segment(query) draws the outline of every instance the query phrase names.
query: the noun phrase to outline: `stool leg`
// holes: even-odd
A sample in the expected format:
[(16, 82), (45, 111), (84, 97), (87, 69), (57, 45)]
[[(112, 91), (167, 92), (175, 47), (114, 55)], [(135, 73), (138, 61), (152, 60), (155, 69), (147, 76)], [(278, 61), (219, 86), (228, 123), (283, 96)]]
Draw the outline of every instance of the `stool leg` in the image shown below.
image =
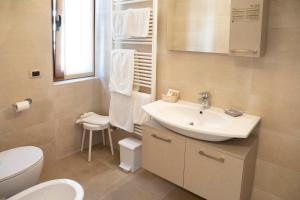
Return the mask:
[(110, 146), (112, 155), (114, 155), (114, 151), (112, 141), (111, 132), (110, 127), (108, 127), (108, 131)]
[(104, 130), (102, 130), (102, 134), (103, 146), (106, 146), (105, 134)]
[(82, 138), (81, 147), (81, 153), (83, 151), (84, 147), (85, 138), (85, 134), (86, 130), (84, 128), (83, 130)]
[(89, 149), (88, 158), (88, 162), (92, 161), (91, 160), (91, 156), (92, 144), (92, 130), (90, 130), (89, 135)]

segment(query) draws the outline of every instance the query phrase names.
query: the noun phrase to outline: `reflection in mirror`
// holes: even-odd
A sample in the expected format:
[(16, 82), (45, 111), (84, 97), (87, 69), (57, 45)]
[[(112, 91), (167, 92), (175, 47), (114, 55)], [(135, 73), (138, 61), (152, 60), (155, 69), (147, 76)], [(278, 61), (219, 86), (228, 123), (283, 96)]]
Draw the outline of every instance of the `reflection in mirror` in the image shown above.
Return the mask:
[(230, 17), (231, 0), (169, 0), (168, 20), (167, 24), (168, 50), (174, 50), (191, 51), (213, 53), (223, 53), (228, 54), (229, 50)]

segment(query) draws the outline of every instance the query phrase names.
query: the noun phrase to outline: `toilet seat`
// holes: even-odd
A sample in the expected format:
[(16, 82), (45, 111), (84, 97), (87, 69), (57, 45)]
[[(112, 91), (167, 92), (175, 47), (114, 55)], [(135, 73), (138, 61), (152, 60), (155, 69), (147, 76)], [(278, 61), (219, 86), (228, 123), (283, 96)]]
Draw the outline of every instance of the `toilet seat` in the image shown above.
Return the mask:
[(4, 181), (19, 175), (23, 173), (32, 168), (38, 164), (43, 160), (43, 154), (42, 150), (36, 147), (30, 146), (23, 146), (25, 147), (20, 147), (1, 152), (0, 153), (0, 183)]

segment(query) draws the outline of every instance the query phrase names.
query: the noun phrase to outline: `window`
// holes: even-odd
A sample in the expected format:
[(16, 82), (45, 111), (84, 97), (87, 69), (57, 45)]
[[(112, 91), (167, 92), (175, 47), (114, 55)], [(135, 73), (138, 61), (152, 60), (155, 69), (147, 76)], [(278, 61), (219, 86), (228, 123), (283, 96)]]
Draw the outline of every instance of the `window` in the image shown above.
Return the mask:
[(53, 16), (52, 20), (53, 24), (53, 41), (54, 75), (54, 81), (56, 81), (93, 76), (94, 76), (95, 55), (94, 40), (95, 19), (94, 14), (95, 10), (94, 8), (95, 4), (94, 0), (52, 0), (52, 10)]

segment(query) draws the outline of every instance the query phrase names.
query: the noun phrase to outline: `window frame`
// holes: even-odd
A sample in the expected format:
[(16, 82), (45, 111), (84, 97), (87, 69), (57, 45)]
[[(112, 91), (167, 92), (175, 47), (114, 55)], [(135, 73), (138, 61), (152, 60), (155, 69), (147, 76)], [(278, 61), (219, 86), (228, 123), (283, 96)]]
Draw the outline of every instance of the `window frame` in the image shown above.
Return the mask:
[(57, 82), (76, 79), (87, 78), (95, 77), (95, 73), (96, 67), (95, 69), (96, 61), (96, 48), (95, 44), (96, 38), (96, 0), (92, 0), (94, 5), (93, 10), (93, 50), (93, 64), (92, 69), (93, 67), (93, 72), (89, 73), (84, 73), (72, 75), (65, 76), (64, 73), (62, 77), (62, 75), (58, 75), (58, 70), (56, 66), (56, 56), (57, 58), (56, 51), (56, 43), (57, 41), (55, 40), (56, 36), (56, 30), (54, 30), (55, 26), (55, 21), (56, 15), (53, 14), (57, 12), (57, 11), (55, 7), (54, 6), (54, 2), (61, 1), (65, 1), (63, 0), (51, 0), (51, 31), (52, 35), (51, 39), (52, 57), (53, 79), (53, 82)]

